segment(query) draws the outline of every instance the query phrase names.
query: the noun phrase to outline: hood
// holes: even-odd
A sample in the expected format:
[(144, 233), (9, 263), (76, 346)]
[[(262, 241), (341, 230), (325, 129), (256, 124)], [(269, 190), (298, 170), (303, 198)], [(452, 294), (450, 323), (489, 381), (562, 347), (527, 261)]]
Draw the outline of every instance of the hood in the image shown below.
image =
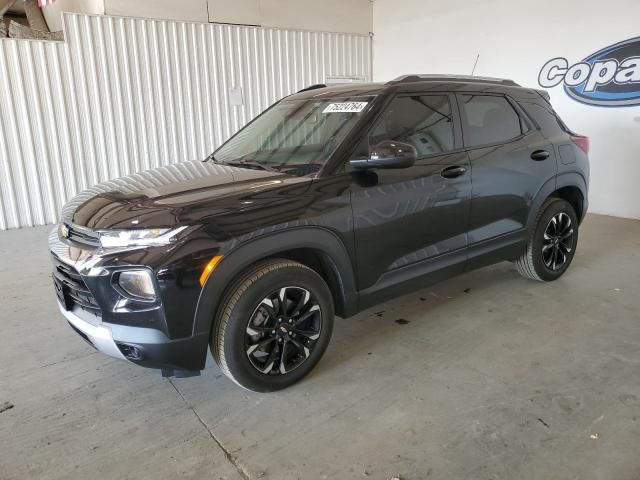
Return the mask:
[(311, 181), (310, 177), (297, 177), (274, 172), (233, 167), (203, 161), (190, 161), (162, 167), (123, 177), (96, 185), (79, 194), (63, 207), (61, 218), (63, 222), (95, 229), (144, 228), (159, 228), (196, 223), (219, 214), (259, 207), (282, 199), (282, 190), (294, 189), (304, 192)]

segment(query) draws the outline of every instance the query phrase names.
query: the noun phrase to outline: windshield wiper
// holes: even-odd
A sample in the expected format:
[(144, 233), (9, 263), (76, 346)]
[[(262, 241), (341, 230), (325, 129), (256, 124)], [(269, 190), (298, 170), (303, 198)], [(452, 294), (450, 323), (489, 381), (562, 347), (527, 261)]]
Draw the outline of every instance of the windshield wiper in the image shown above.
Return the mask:
[(280, 172), (284, 173), (288, 173), (295, 172), (296, 175), (300, 176), (304, 176), (317, 173), (320, 169), (321, 165), (313, 163), (308, 163), (304, 164), (296, 164), (290, 165), (284, 164), (278, 166)]
[(261, 170), (276, 172), (278, 172), (278, 170), (274, 168), (267, 165), (252, 161), (248, 160), (244, 160), (242, 161), (232, 161), (224, 162), (223, 165), (245, 168)]

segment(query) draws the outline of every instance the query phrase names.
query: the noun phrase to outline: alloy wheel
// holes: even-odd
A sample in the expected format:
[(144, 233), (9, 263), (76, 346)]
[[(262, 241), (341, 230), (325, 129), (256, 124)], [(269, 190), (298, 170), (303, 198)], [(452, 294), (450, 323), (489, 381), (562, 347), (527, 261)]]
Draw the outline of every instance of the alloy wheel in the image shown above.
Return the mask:
[(263, 299), (253, 312), (246, 327), (245, 340), (245, 351), (253, 367), (264, 374), (279, 375), (287, 374), (305, 362), (313, 350), (321, 333), (322, 323), (322, 311), (316, 298), (307, 290), (301, 287), (289, 286), (275, 291)]
[(551, 270), (556, 271), (563, 267), (572, 251), (573, 238), (574, 232), (570, 216), (564, 212), (560, 212), (552, 217), (545, 231), (543, 240), (542, 253), (543, 259), (545, 266)]

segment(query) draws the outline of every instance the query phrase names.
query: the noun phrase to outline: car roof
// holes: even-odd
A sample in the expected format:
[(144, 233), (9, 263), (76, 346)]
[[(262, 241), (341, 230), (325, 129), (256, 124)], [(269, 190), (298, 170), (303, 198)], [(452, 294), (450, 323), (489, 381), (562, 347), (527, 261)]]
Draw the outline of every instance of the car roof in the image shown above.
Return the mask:
[(434, 91), (501, 93), (505, 93), (517, 98), (535, 100), (540, 98), (536, 90), (523, 87), (511, 80), (485, 77), (476, 77), (456, 75), (404, 75), (385, 83), (381, 82), (373, 83), (351, 83), (327, 86), (322, 84), (310, 86), (289, 97), (297, 99), (326, 99), (342, 97), (371, 96), (395, 92), (402, 93)]

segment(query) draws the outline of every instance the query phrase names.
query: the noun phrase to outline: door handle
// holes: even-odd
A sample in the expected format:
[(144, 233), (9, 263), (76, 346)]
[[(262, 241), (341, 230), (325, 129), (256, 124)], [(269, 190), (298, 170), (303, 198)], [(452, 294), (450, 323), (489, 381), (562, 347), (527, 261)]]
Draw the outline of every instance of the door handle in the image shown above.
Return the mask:
[(458, 177), (462, 175), (466, 172), (466, 168), (462, 166), (449, 166), (440, 171), (440, 175), (445, 178), (450, 179)]
[(533, 152), (532, 152), (530, 156), (531, 159), (535, 161), (542, 161), (547, 159), (550, 155), (548, 151), (544, 150), (537, 150)]

